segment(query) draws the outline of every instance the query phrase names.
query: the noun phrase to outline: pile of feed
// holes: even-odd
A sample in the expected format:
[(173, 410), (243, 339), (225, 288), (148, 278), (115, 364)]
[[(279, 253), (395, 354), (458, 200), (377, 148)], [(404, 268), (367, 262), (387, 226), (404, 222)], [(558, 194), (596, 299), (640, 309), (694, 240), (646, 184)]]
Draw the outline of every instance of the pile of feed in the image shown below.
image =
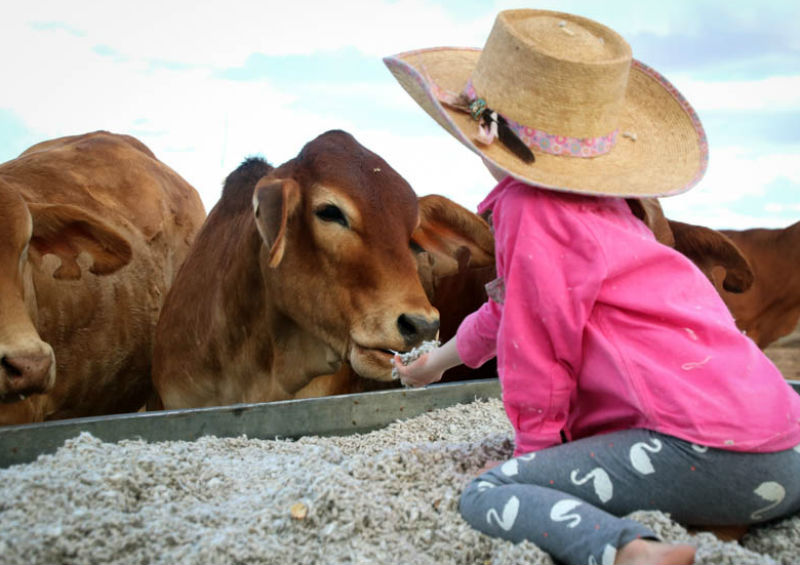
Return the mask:
[[(368, 434), (332, 438), (309, 437), (296, 441), (206, 437), (194, 442), (145, 443), (137, 440), (106, 444), (86, 433), (69, 442), (55, 454), (40, 457), (36, 462), (0, 470), (0, 555), (4, 564), (75, 563), (206, 564), (210, 563), (353, 564), (552, 564), (551, 558), (530, 543), (515, 545), (477, 533), (461, 519), (456, 507), (462, 485), (489, 460), (509, 457), (512, 450), (510, 429), (499, 400), (489, 400), (437, 410)], [(668, 540), (689, 540), (699, 546), (698, 563), (739, 564), (793, 563), (800, 554), (800, 516), (751, 531), (740, 544), (719, 542), (710, 532), (693, 536), (659, 512), (639, 512), (632, 515)]]

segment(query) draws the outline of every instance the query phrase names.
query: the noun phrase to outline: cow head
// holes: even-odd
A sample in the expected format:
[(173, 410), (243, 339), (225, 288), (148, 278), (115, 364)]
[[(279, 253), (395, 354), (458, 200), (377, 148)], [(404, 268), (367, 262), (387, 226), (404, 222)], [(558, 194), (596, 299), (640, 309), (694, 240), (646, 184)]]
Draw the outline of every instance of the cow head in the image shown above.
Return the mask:
[(36, 299), (32, 272), (32, 268), (41, 266), (44, 255), (55, 255), (61, 263), (52, 273), (52, 277), (60, 279), (76, 279), (81, 277), (81, 269), (77, 261), (80, 252), (87, 252), (92, 260), (89, 270), (97, 275), (115, 271), (130, 260), (131, 250), (126, 240), (100, 220), (88, 215), (80, 209), (67, 205), (51, 205), (26, 202), (13, 184), (0, 179), (0, 400), (4, 403), (17, 401), (32, 393), (46, 392), (53, 386), (55, 379), (55, 358), (51, 346), (41, 339), (36, 329)]
[(262, 272), (270, 285), (278, 310), (309, 332), (318, 336), (342, 360), (347, 360), (360, 375), (379, 380), (390, 380), (392, 350), (406, 351), (422, 342), (436, 338), (439, 326), (438, 313), (430, 304), (420, 283), (411, 244), (412, 234), (420, 221), (416, 195), (406, 181), (382, 159), (362, 146), (350, 135), (340, 131), (330, 131), (308, 143), (296, 158), (273, 170), (258, 182), (252, 195), (256, 226), (263, 241)]

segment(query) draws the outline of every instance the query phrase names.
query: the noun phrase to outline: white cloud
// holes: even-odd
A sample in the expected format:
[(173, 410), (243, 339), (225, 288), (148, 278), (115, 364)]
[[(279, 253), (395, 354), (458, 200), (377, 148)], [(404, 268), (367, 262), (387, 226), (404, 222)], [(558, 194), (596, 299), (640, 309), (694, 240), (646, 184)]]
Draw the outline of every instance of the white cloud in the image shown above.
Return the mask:
[(770, 203), (765, 204), (765, 211), (776, 214), (784, 214), (785, 212), (789, 212), (797, 214), (800, 216), (800, 204), (790, 204)]
[(60, 22), (73, 29), (86, 32), (85, 42), (111, 46), (123, 56), (222, 67), (240, 64), (250, 53), (259, 52), (271, 55), (306, 54), (350, 45), (369, 55), (378, 56), (426, 45), (440, 45), (470, 37), (482, 42), (490, 24), (479, 17), (480, 24), (460, 22), (458, 26), (446, 9), (436, 3), (419, 0), (330, 2), (322, 0), (265, 1), (229, 0), (171, 0), (167, 3), (151, 0), (124, 3), (87, 0), (77, 0), (67, 3), (58, 0), (40, 1), (17, 5), (14, 20), (18, 22)]
[[(400, 51), (434, 45), (482, 45), (497, 9), (516, 6), (504, 1), (476, 9), (474, 3), (459, 14), (432, 0), (332, 2), (303, 0), (293, 2), (182, 0), (167, 3), (145, 0), (135, 3), (41, 0), (14, 5), (0, 24), (0, 64), (4, 71), (4, 84), (0, 91), (0, 107), (12, 110), (41, 139), (101, 129), (134, 134), (200, 191), (208, 209), (217, 201), (223, 178), (247, 156), (260, 152), (276, 166), (295, 155), (304, 143), (329, 128), (345, 129), (395, 167), (420, 194), (439, 193), (473, 209), (494, 183), (478, 159), (418, 110), (421, 124), (415, 136), (413, 122), (399, 129), (390, 109), (407, 110), (412, 102), (387, 72), (373, 83), (335, 85), (317, 84), (321, 96), (345, 100), (349, 91), (358, 90), (360, 100), (375, 100), (376, 107), (387, 108), (380, 121), (363, 128), (344, 116), (300, 106), (294, 94), (266, 81), (238, 82), (216, 79), (214, 70), (241, 66), (255, 51), (270, 55), (307, 54), (350, 46), (375, 59)], [(672, 217), (709, 225), (766, 225), (770, 218), (746, 217), (726, 209), (744, 195), (764, 195), (767, 185), (782, 177), (800, 185), (800, 147), (786, 147), (762, 156), (715, 139), (707, 178), (690, 193), (665, 201)], [(699, 111), (722, 110), (750, 111), (800, 108), (800, 76), (794, 75), (733, 83), (704, 81), (694, 76), (670, 77)], [(546, 2), (536, 6), (584, 13), (618, 29), (624, 35), (646, 31), (661, 34), (673, 33), (698, 10), (694, 2), (644, 3)], [(186, 64), (183, 70), (152, 66), (152, 60)], [(33, 23), (57, 25), (34, 27)]]
[(715, 228), (783, 227), (788, 223), (783, 212), (799, 209), (792, 201), (800, 202), (800, 192), (786, 195), (786, 202), (773, 202), (770, 207), (765, 200), (763, 209), (754, 209), (748, 213), (735, 212), (737, 202), (744, 199), (748, 201), (764, 199), (769, 185), (784, 180), (800, 188), (800, 147), (792, 148), (787, 153), (772, 153), (764, 155), (756, 155), (749, 149), (742, 147), (727, 147), (712, 151), (707, 174), (697, 186), (687, 193), (661, 200), (665, 211), (670, 218)]
[(749, 148), (739, 146), (722, 148), (712, 153), (708, 175), (703, 182), (702, 187), (719, 187), (716, 202), (735, 200), (738, 196), (750, 194), (763, 195), (766, 186), (781, 178), (787, 179), (793, 183), (800, 185), (800, 161), (797, 157), (800, 147), (792, 148), (796, 151), (757, 155)]
[[(800, 73), (791, 75), (775, 76), (754, 80), (704, 81), (681, 75), (671, 77), (671, 81), (676, 85), (697, 111), (701, 112), (707, 110), (742, 111), (776, 111), (790, 109), (800, 109)], [(799, 69), (791, 69), (795, 74)]]

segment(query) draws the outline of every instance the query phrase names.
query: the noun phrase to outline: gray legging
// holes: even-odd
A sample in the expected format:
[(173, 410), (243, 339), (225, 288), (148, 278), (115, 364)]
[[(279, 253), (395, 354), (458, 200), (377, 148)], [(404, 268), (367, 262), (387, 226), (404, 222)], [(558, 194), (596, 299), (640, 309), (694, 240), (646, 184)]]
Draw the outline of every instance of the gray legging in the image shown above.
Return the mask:
[(637, 537), (657, 539), (654, 533), (637, 522), (619, 517), (634, 511), (652, 509), (669, 513), (673, 519), (685, 524), (706, 526), (752, 524), (790, 515), (800, 511), (800, 447), (773, 453), (744, 453), (704, 447), (648, 430), (634, 429), (586, 438), (514, 458), (488, 471), (468, 484), (460, 499), (460, 511), (465, 520), (481, 532), (516, 542), (528, 539), (563, 563), (613, 563), (617, 549)]

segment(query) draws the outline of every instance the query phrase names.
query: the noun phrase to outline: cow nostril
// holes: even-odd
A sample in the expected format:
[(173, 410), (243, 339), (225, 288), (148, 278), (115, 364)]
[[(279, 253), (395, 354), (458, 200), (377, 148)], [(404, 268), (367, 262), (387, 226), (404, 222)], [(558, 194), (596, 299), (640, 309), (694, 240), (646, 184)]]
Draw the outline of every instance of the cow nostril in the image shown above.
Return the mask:
[(52, 360), (49, 355), (37, 355), (32, 355), (10, 356), (6, 355), (0, 358), (0, 366), (4, 371), (12, 384), (13, 388), (31, 388), (44, 387), (48, 379), (51, 370)]
[(431, 340), (435, 338), (439, 329), (439, 322), (438, 318), (429, 319), (425, 317), (405, 314), (401, 314), (398, 318), (397, 323), (398, 329), (407, 344), (414, 344), (424, 340)]
[(11, 378), (17, 378), (22, 376), (22, 372), (20, 369), (10, 362), (7, 356), (3, 356), (0, 360), (0, 365), (5, 371), (7, 375)]
[(401, 335), (406, 336), (414, 335), (417, 332), (416, 327), (411, 319), (411, 317), (403, 314), (398, 317), (397, 325)]

